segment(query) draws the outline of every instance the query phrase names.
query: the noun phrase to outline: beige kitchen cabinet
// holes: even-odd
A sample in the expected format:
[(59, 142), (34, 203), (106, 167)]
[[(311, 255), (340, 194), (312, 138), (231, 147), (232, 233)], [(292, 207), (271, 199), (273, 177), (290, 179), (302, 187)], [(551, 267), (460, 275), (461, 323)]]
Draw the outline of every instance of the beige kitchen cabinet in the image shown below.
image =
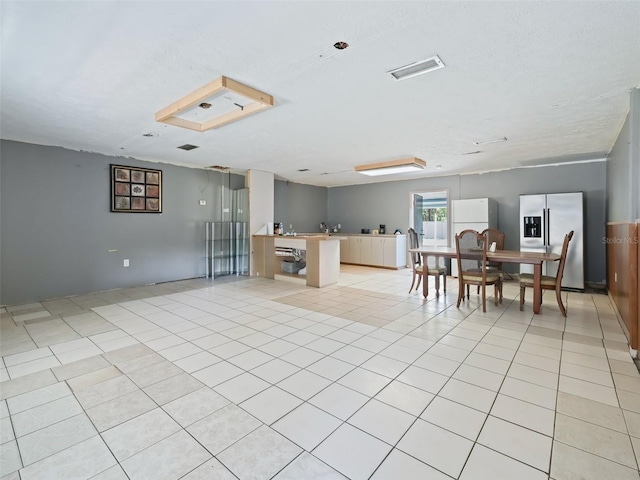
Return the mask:
[(377, 237), (371, 237), (371, 254), (370, 265), (375, 265), (380, 266), (385, 264), (384, 257), (385, 238)]
[(349, 251), (348, 260), (344, 263), (361, 264), (361, 237), (357, 236), (348, 236), (348, 244)]
[(340, 262), (343, 263), (350, 263), (350, 244), (349, 239), (345, 239), (344, 241), (341, 241), (340, 246)]
[(407, 254), (407, 239), (406, 235), (396, 235), (395, 238), (383, 238), (383, 266), (391, 268), (402, 268), (406, 266)]
[(406, 235), (347, 235), (348, 241), (342, 242), (341, 251), (341, 263), (345, 263), (372, 266), (391, 268), (402, 268), (406, 267), (407, 250)]
[(364, 265), (374, 265), (373, 261), (372, 250), (372, 237), (362, 236), (360, 239), (360, 262)]

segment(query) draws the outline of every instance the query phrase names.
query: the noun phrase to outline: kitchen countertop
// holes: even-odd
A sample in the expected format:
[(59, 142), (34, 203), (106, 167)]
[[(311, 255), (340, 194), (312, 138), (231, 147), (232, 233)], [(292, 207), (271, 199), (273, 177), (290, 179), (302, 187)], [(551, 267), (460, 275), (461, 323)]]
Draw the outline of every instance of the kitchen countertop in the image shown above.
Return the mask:
[(264, 235), (266, 234), (252, 235), (255, 237), (266, 237), (296, 239), (324, 240), (335, 239), (340, 239), (340, 237), (360, 236), (365, 237), (379, 237), (390, 238), (400, 236), (406, 236), (406, 234), (376, 234), (346, 233), (310, 233), (306, 232), (294, 235)]
[(252, 235), (255, 237), (273, 238), (295, 240), (313, 240), (317, 241), (332, 240), (341, 240), (340, 236), (343, 234), (324, 234), (320, 233), (316, 234), (310, 233), (302, 233), (304, 234), (292, 235)]
[(391, 234), (375, 234), (369, 233), (371, 234), (353, 233), (331, 233), (328, 235), (333, 236), (339, 235), (344, 236), (354, 236), (375, 237), (394, 237), (403, 235), (407, 235), (405, 234), (397, 234), (399, 235)]

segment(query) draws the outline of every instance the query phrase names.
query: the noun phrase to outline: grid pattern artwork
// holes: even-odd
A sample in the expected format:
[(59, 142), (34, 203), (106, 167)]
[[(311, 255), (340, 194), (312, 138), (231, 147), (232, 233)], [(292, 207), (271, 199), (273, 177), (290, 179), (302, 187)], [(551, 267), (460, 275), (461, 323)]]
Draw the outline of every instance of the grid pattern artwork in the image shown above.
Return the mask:
[(111, 164), (111, 212), (117, 212), (140, 213), (162, 213), (162, 171), (151, 169), (133, 167)]

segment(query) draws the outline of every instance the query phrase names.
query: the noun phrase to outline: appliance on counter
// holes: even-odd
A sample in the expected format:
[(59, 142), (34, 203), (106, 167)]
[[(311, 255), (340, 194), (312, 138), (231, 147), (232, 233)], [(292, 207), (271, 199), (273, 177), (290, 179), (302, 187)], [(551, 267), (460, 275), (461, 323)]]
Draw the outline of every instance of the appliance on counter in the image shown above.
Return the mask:
[[(475, 230), (481, 232), (487, 228), (497, 228), (497, 202), (489, 198), (478, 198), (476, 199), (470, 199), (452, 200), (451, 205), (452, 230), (451, 243), (455, 246), (455, 235), (467, 229)], [(451, 276), (458, 276), (458, 266), (456, 261), (451, 261)]]
[(381, 234), (381, 235), (386, 233), (386, 225), (382, 224), (380, 224), (379, 227), (379, 234)]
[[(583, 192), (570, 193), (527, 195), (520, 195), (520, 251), (543, 252), (561, 254), (565, 235), (574, 230), (574, 235), (570, 243), (561, 287), (580, 290), (584, 290), (584, 261), (583, 228), (584, 219), (583, 208)], [(555, 276), (558, 268), (558, 262), (544, 262), (542, 275)], [(521, 265), (520, 273), (533, 273), (533, 267), (529, 265)]]

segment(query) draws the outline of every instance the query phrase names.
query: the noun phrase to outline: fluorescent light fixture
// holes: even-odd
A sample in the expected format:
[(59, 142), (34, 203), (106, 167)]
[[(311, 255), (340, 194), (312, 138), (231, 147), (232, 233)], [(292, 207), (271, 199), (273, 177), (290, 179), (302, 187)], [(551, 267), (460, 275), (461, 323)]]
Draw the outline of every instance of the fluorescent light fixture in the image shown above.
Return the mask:
[(156, 121), (200, 132), (219, 127), (272, 107), (275, 103), (272, 96), (224, 76), (222, 76), (209, 83), (155, 113)]
[(409, 64), (389, 71), (387, 72), (398, 81), (410, 78), (439, 69), (444, 68), (445, 66), (441, 59), (436, 54), (436, 56)]
[(497, 143), (508, 141), (506, 137), (499, 137), (501, 138), (497, 138), (484, 141), (478, 141), (472, 142), (476, 145), (481, 145)]
[(423, 170), (426, 166), (426, 162), (420, 159), (414, 157), (405, 159), (384, 162), (372, 164), (360, 165), (355, 167), (355, 172), (370, 176), (375, 176), (413, 172)]

